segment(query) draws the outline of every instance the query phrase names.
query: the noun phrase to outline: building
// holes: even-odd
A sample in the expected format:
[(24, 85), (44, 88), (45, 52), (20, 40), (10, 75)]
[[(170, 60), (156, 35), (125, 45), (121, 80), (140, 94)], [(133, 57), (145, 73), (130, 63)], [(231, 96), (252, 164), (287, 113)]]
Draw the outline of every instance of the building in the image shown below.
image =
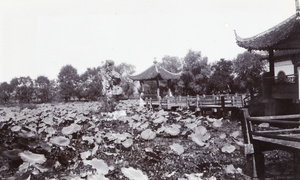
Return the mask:
[[(255, 115), (272, 115), (295, 114), (300, 112), (300, 80), (299, 76), (300, 72), (300, 10), (298, 0), (296, 0), (296, 13), (282, 22), (267, 30), (252, 37), (246, 38), (241, 38), (236, 33), (236, 44), (250, 51), (256, 50), (265, 51), (268, 53), (267, 59), (269, 63), (269, 71), (263, 75), (263, 96), (258, 100), (252, 102), (252, 109)], [(257, 109), (253, 108), (253, 107), (257, 107)]]

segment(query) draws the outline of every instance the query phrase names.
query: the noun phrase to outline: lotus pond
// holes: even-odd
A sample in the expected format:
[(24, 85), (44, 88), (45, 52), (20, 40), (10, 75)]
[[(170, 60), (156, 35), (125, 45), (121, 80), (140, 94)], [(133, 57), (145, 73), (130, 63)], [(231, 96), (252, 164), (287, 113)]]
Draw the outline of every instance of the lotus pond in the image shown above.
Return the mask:
[(122, 179), (126, 180), (169, 179), (187, 180), (200, 179), (212, 180), (217, 179), (251, 179), (242, 172), (246, 162), (243, 153), (243, 141), (240, 123), (226, 119), (218, 119), (200, 116), (196, 116), (194, 112), (188, 110), (172, 111), (157, 110), (155, 111), (140, 107), (137, 100), (120, 101), (114, 112), (101, 112), (102, 103), (98, 102), (83, 102), (48, 104), (40, 104), (34, 108), (0, 107), (0, 153), (0, 179), (70, 179), (74, 180), (87, 179)]

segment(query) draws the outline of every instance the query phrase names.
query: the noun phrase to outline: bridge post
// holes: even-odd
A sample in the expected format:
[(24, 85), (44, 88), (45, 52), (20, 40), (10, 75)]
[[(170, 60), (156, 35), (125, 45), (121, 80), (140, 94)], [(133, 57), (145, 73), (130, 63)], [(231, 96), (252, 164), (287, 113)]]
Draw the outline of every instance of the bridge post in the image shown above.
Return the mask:
[(149, 108), (149, 102), (148, 97), (145, 98), (146, 104), (146, 108)]
[(198, 94), (196, 97), (196, 107), (195, 111), (200, 111), (199, 104), (199, 102), (200, 98)]
[(148, 104), (150, 104), (149, 108), (152, 109), (153, 108), (152, 103), (152, 98), (150, 96), (150, 103)]
[(220, 113), (219, 111), (218, 113), (219, 118), (221, 115), (224, 119), (225, 113), (225, 96), (221, 96), (221, 108), (219, 109)]
[(300, 153), (299, 151), (295, 151), (293, 154), (294, 162), (294, 178), (296, 179), (300, 179)]
[(167, 109), (170, 110), (171, 109), (170, 100), (171, 99), (167, 98)]
[(187, 95), (186, 104), (188, 110), (189, 108), (189, 104), (190, 106), (189, 99), (189, 95)]

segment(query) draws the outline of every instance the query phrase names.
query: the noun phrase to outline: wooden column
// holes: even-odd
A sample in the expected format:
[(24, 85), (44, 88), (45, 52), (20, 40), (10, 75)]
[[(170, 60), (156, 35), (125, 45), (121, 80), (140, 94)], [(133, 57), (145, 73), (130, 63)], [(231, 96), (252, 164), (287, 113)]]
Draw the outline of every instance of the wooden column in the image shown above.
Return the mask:
[(269, 70), (271, 74), (271, 76), (275, 77), (273, 76), (275, 76), (274, 63), (274, 51), (275, 50), (271, 49), (267, 52), (269, 52)]
[(300, 101), (300, 67), (297, 68), (298, 74), (298, 79), (297, 77), (298, 81), (298, 98)]
[(171, 84), (171, 80), (169, 80), (171, 79), (167, 80), (168, 92), (168, 97), (171, 97), (171, 89), (170, 88)]
[(159, 84), (159, 80), (157, 76), (156, 80), (157, 84), (157, 95), (159, 107), (157, 108), (161, 109), (162, 108), (161, 101), (160, 93)]
[(160, 93), (159, 84), (159, 80), (160, 79), (156, 78), (157, 90), (157, 97), (160, 98)]
[(141, 90), (143, 93), (144, 91), (144, 81), (140, 80)]

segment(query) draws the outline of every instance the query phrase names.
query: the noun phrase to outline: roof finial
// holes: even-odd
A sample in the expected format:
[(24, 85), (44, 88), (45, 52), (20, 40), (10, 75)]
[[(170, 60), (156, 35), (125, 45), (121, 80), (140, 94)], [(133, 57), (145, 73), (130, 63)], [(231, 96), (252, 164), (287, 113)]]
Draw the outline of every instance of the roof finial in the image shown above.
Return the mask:
[(300, 11), (299, 2), (298, 0), (295, 0), (296, 12), (297, 16), (298, 16)]

